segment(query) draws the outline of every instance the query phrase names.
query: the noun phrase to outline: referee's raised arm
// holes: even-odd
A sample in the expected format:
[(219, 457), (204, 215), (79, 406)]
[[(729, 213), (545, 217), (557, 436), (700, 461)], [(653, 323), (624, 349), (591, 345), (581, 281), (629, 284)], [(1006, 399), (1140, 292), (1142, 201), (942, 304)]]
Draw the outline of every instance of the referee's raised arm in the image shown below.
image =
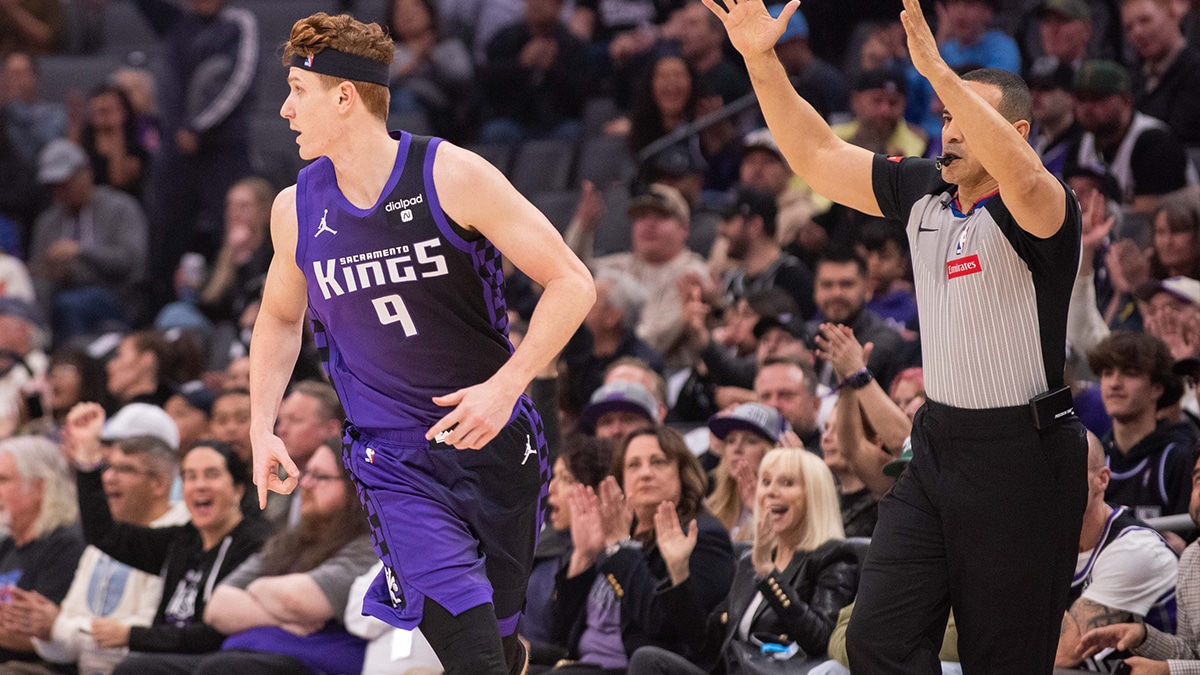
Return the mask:
[(788, 21), (800, 6), (799, 0), (790, 0), (777, 19), (770, 16), (762, 0), (722, 0), (728, 9), (722, 7), (714, 0), (702, 0), (705, 5), (722, 20), (732, 43), (743, 56), (763, 114), (777, 144), (793, 171), (802, 178), (819, 194), (833, 201), (871, 215), (882, 216), (872, 188), (873, 153), (848, 143), (837, 137), (817, 111), (795, 91), (774, 51), (775, 44), (786, 28)]
[[(960, 201), (972, 203), (998, 188), (1017, 224), (1025, 231), (1042, 238), (1050, 237), (1062, 227), (1066, 211), (1064, 186), (1045, 167), (1028, 140), (1032, 115), (1029, 93), (1006, 92), (1000, 85), (992, 87), (980, 82), (965, 82), (943, 60), (917, 0), (904, 0), (905, 9), (901, 14), (910, 56), (916, 69), (929, 80), (944, 105), (943, 151), (953, 159), (944, 165), (943, 176), (948, 182), (958, 184)], [(978, 172), (970, 171), (977, 162), (987, 174), (980, 181)], [(962, 166), (950, 168), (961, 162)]]

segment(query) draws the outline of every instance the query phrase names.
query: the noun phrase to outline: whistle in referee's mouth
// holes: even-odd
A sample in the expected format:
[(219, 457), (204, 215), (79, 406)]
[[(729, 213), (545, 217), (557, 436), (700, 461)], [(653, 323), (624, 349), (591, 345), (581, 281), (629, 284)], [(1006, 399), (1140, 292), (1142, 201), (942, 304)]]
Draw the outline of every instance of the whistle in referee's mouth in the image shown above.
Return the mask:
[(936, 157), (935, 167), (939, 170), (947, 166), (952, 162), (961, 158), (959, 156), (952, 154), (944, 154)]

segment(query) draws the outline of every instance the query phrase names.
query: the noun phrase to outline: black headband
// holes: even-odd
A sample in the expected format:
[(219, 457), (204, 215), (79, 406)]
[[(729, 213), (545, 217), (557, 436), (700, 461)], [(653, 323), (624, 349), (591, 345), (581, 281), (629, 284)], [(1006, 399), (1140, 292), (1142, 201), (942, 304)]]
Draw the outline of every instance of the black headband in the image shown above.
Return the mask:
[(317, 54), (309, 56), (293, 54), (290, 66), (316, 73), (384, 86), (388, 86), (389, 74), (389, 65), (370, 58), (326, 48)]

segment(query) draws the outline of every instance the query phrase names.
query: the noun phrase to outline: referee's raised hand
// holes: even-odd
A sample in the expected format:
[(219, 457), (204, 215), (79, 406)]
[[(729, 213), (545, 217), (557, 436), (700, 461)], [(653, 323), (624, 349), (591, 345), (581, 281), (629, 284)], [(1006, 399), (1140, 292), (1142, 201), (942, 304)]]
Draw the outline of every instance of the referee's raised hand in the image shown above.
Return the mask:
[(722, 7), (714, 0), (702, 0), (703, 4), (721, 19), (735, 48), (746, 58), (770, 53), (784, 32), (790, 19), (800, 6), (799, 0), (792, 0), (785, 5), (778, 18), (772, 18), (767, 11), (763, 0), (723, 0), (727, 9)]

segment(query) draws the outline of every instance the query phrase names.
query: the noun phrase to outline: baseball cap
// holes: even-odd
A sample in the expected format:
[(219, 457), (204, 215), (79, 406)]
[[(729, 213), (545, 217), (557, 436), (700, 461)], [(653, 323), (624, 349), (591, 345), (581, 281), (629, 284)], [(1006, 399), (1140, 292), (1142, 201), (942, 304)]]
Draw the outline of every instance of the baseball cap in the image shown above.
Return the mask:
[(690, 174), (701, 173), (705, 170), (700, 164), (686, 145), (676, 144), (668, 147), (649, 158), (646, 163), (646, 167), (656, 176), (682, 177)]
[(1074, 90), (1075, 71), (1069, 64), (1060, 62), (1055, 57), (1046, 57), (1036, 60), (1030, 70), (1027, 80), (1030, 89), (1038, 91), (1061, 90), (1069, 92)]
[(39, 183), (46, 185), (53, 185), (61, 183), (70, 178), (79, 169), (90, 165), (90, 161), (85, 151), (78, 145), (66, 139), (59, 138), (49, 142), (42, 150), (38, 159), (38, 171), (37, 176)]
[(40, 312), (33, 304), (23, 299), (9, 296), (10, 297), (0, 297), (0, 316), (13, 316), (24, 320), (38, 327), (42, 327), (42, 321)]
[(627, 381), (617, 381), (602, 386), (593, 393), (588, 403), (581, 412), (580, 422), (585, 430), (594, 430), (597, 420), (606, 413), (621, 411), (642, 415), (652, 424), (657, 422), (658, 403), (650, 391), (640, 384)]
[(177, 393), (182, 398), (186, 401), (189, 406), (198, 410), (204, 413), (206, 417), (211, 417), (212, 413), (212, 406), (216, 399), (216, 395), (199, 381), (194, 381), (182, 386)]
[(177, 449), (179, 445), (179, 434), (177, 426), (170, 416), (160, 407), (146, 403), (130, 403), (121, 408), (113, 417), (106, 421), (100, 439), (104, 442), (117, 441), (134, 436), (151, 436), (161, 439), (171, 447)]
[(686, 201), (678, 189), (661, 183), (655, 183), (650, 185), (647, 192), (631, 199), (627, 212), (629, 218), (636, 218), (648, 212), (655, 212), (676, 218), (686, 223), (690, 221), (690, 209)]
[(1127, 94), (1131, 92), (1131, 81), (1129, 73), (1122, 65), (1110, 60), (1093, 59), (1085, 61), (1081, 66), (1075, 77), (1074, 86), (1075, 93), (1092, 93), (1104, 95), (1114, 95)]
[(768, 128), (762, 128), (749, 132), (743, 139), (743, 156), (753, 151), (764, 151), (773, 155), (782, 162), (784, 159), (782, 153)]
[[(796, 11), (789, 20), (784, 32), (776, 43), (781, 43), (800, 38), (806, 38), (809, 34), (809, 29), (807, 21), (802, 12)], [(767, 7), (767, 10), (773, 18), (778, 18), (785, 6), (784, 4), (775, 4)]]
[(890, 461), (883, 466), (882, 471), (884, 475), (889, 477), (898, 478), (906, 465), (913, 459), (913, 453), (911, 443), (911, 437), (905, 439), (901, 452), (899, 457)]
[(1146, 301), (1161, 292), (1165, 292), (1184, 302), (1200, 308), (1200, 281), (1185, 276), (1177, 276), (1162, 280), (1152, 280), (1145, 283), (1136, 289), (1134, 295), (1139, 299)]
[(776, 198), (768, 193), (749, 187), (742, 186), (735, 189), (728, 197), (721, 211), (721, 218), (728, 219), (738, 215), (748, 217), (759, 216), (772, 227), (777, 214)]
[(710, 431), (723, 441), (733, 430), (746, 430), (760, 435), (774, 443), (778, 443), (782, 434), (791, 428), (778, 410), (760, 403), (745, 403), (735, 407), (731, 414), (723, 416), (719, 414), (709, 418), (708, 425)]
[(794, 338), (804, 341), (808, 341), (808, 334), (803, 320), (800, 316), (790, 313), (783, 313), (778, 315), (761, 317), (756, 323), (753, 329), (753, 334), (756, 339), (760, 339), (768, 332), (773, 329), (778, 328), (783, 330)]
[(853, 88), (854, 92), (860, 92), (878, 89), (882, 89), (890, 93), (894, 92), (903, 95), (907, 95), (907, 84), (905, 76), (897, 70), (889, 68), (877, 68), (861, 72), (855, 79)]
[(1091, 11), (1087, 4), (1082, 0), (1046, 0), (1041, 6), (1038, 11), (1038, 17), (1044, 17), (1048, 14), (1054, 14), (1065, 17), (1070, 20), (1083, 21), (1091, 21)]

